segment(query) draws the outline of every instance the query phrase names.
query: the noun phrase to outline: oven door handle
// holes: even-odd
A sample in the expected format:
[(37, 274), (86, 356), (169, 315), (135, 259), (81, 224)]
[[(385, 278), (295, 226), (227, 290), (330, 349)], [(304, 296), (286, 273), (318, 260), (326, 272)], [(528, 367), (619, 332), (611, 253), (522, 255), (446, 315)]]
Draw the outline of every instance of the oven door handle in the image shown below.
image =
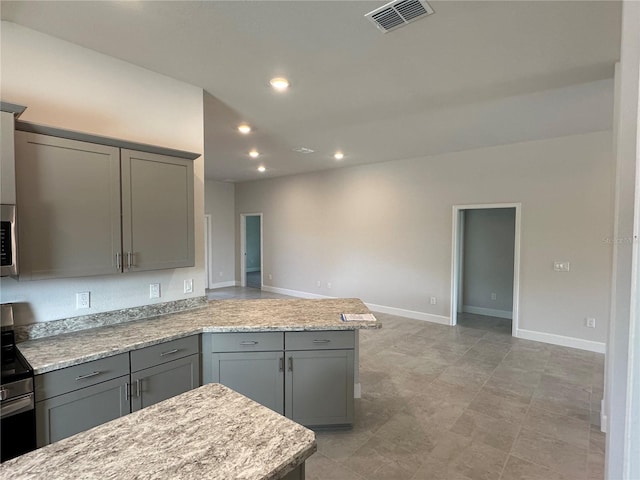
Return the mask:
[(34, 393), (29, 393), (29, 394), (6, 401), (7, 400), (3, 401), (0, 405), (0, 418), (5, 418), (25, 412), (34, 409)]

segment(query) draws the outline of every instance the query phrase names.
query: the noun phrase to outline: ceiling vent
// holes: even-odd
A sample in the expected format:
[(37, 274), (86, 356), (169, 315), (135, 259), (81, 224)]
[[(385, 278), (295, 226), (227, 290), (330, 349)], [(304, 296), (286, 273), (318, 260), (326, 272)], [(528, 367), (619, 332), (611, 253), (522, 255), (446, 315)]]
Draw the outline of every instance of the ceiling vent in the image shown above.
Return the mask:
[(402, 0), (398, 1), (393, 1), (366, 14), (365, 17), (375, 24), (377, 28), (385, 33), (405, 25), (420, 18), (433, 14), (435, 10), (424, 0)]

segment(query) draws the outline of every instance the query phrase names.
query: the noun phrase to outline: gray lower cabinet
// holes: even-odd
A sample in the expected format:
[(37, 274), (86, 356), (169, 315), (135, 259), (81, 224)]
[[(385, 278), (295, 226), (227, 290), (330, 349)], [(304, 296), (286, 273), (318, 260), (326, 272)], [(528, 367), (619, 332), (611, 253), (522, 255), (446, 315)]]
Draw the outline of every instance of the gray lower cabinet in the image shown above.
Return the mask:
[(129, 352), (35, 376), (36, 419), (37, 443), (38, 447), (57, 441), (197, 387), (201, 385), (200, 364), (200, 335), (194, 335)]
[(354, 351), (355, 335), (353, 331), (321, 331), (313, 332), (214, 333), (203, 337), (203, 383), (216, 382), (221, 383), (266, 406), (306, 426), (321, 427), (332, 427), (353, 424)]
[(126, 385), (129, 379), (129, 375), (81, 389), (36, 403), (37, 435), (37, 443), (38, 447), (44, 446), (115, 419), (130, 412), (129, 400), (126, 396)]
[(284, 380), (283, 371), (284, 353), (280, 352), (254, 352), (212, 353), (211, 358), (214, 374), (212, 382), (221, 383), (265, 406), (279, 413), (284, 415)]
[(131, 412), (136, 411), (198, 387), (200, 383), (200, 355), (196, 354), (142, 370), (131, 374)]
[(323, 350), (319, 351), (299, 351), (287, 352), (287, 361), (288, 365), (285, 384), (285, 415), (298, 423), (308, 426), (329, 426), (348, 425), (353, 424), (354, 350)]
[(119, 417), (130, 412), (128, 393), (129, 373), (129, 355), (126, 353), (35, 376), (36, 421), (37, 443), (39, 447), (62, 439)]

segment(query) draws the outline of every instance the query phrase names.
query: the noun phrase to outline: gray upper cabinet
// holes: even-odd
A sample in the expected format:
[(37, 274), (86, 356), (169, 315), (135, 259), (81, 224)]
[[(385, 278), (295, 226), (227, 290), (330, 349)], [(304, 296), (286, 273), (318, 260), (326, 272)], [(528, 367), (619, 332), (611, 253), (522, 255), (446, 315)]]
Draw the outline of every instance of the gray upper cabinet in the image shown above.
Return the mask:
[(107, 274), (116, 272), (116, 256), (121, 250), (119, 148), (105, 146), (18, 131), (16, 135), (16, 172), (20, 254), (21, 269), (20, 279), (39, 279)]
[(1, 111), (0, 114), (0, 200), (0, 204), (16, 204), (15, 188), (14, 143), (14, 113)]
[(194, 265), (194, 232), (193, 161), (161, 155), (122, 149), (121, 153), (122, 171), (123, 227), (123, 239), (124, 265), (131, 271), (166, 269)]
[(16, 173), (21, 273), (21, 280), (88, 276), (122, 272), (167, 269), (194, 265), (193, 160), (153, 153), (141, 152), (116, 147), (23, 131), (16, 131)]

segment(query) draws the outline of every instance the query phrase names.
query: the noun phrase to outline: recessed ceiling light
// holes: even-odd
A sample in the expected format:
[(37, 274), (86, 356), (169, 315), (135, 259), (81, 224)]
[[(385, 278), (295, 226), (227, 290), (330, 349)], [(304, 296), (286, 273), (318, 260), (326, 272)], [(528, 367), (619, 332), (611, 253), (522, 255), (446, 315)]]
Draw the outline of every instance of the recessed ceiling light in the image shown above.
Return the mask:
[(286, 78), (282, 77), (275, 77), (270, 80), (270, 85), (275, 89), (279, 91), (284, 91), (288, 88), (290, 84), (288, 80)]
[(257, 170), (262, 173), (266, 171), (266, 168), (265, 167), (261, 165), (261, 166), (258, 167)]
[(238, 126), (238, 131), (243, 134), (247, 134), (251, 132), (251, 127), (247, 124), (242, 124)]
[(334, 155), (334, 157), (336, 160), (340, 160), (344, 158), (344, 154), (340, 151), (337, 151)]
[(257, 158), (259, 156), (259, 152), (256, 150), (254, 149), (249, 152), (249, 156), (252, 158)]

